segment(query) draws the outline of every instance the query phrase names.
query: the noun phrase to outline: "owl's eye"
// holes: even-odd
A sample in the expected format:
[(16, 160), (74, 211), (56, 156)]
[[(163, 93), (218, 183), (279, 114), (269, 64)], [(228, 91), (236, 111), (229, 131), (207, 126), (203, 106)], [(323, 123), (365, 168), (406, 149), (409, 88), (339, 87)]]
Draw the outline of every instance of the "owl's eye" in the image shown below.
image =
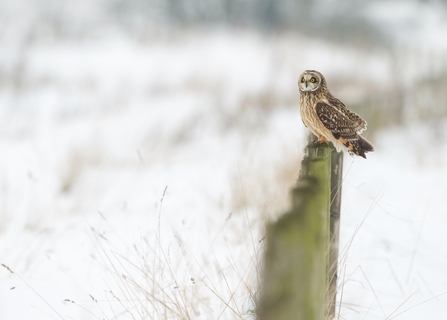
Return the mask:
[(301, 82), (305, 82), (305, 78), (303, 77), (302, 76)]
[(316, 80), (313, 76), (310, 80), (311, 83), (315, 83), (316, 81)]

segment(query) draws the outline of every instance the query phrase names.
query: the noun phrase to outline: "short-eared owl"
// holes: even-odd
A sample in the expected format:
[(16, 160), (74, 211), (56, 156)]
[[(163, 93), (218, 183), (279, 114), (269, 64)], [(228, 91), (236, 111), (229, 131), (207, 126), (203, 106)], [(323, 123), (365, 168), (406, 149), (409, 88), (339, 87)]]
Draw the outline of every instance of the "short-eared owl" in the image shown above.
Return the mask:
[(331, 94), (327, 87), (326, 80), (320, 72), (313, 70), (306, 70), (301, 75), (299, 79), (298, 85), (300, 92), (300, 111), (303, 122), (308, 129), (318, 137), (318, 141), (325, 143), (331, 141), (337, 150), (346, 149), (351, 155), (355, 154), (366, 159), (365, 153), (374, 151), (372, 144), (360, 135), (367, 127), (367, 122), (355, 113), (347, 109), (345, 105)]

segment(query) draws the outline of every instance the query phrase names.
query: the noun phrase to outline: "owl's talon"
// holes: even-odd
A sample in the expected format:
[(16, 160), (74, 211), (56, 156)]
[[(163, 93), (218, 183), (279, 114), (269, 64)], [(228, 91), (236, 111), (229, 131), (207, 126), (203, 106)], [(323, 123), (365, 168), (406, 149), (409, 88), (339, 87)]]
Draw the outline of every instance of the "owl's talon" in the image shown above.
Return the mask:
[(326, 139), (326, 141), (317, 140), (312, 142), (311, 143), (311, 144), (320, 145), (324, 144), (325, 145), (329, 145), (329, 143)]

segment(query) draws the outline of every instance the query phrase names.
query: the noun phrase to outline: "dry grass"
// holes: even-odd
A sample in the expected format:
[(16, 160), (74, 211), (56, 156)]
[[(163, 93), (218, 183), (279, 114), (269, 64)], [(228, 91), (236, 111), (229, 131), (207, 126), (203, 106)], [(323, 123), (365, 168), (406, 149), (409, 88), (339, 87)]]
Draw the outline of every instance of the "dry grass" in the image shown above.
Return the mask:
[[(174, 229), (172, 235), (163, 234), (159, 220), (159, 227), (153, 233), (139, 236), (140, 241), (130, 246), (124, 242), (129, 251), (125, 252), (118, 252), (105, 236), (93, 228), (90, 228), (89, 234), (97, 250), (98, 261), (110, 276), (107, 282), (108, 294), (106, 301), (99, 302), (91, 296), (92, 300), (100, 311), (106, 315), (111, 312), (115, 315), (111, 319), (194, 319), (206, 315), (218, 319), (248, 319), (253, 318), (258, 295), (258, 272), (252, 273), (259, 265), (258, 257), (263, 243), (249, 241), (249, 263), (241, 268), (241, 264), (230, 255), (228, 263), (224, 266), (218, 252), (214, 251), (210, 242), (207, 256), (197, 256), (180, 235)], [(175, 246), (167, 239), (173, 236), (175, 240)], [(226, 224), (230, 224), (231, 217), (227, 218)], [(114, 232), (113, 227), (108, 223), (109, 228)], [(163, 197), (160, 202), (160, 210), (163, 201)], [(106, 218), (101, 214), (106, 223)]]
[[(132, 245), (124, 244), (129, 249), (125, 252), (117, 252), (107, 238), (91, 227), (89, 233), (97, 251), (98, 261), (110, 275), (107, 304), (117, 319), (125, 318), (136, 319), (193, 319), (208, 314), (218, 315), (217, 319), (251, 319), (256, 317), (255, 312), (259, 295), (259, 286), (262, 266), (263, 238), (265, 222), (288, 208), (290, 187), (295, 183), (299, 173), (300, 154), (296, 152), (285, 158), (272, 173), (262, 169), (266, 164), (261, 162), (255, 166), (241, 165), (235, 170), (232, 181), (231, 212), (225, 220), (218, 233), (240, 228), (246, 232), (238, 239), (232, 237), (226, 245), (230, 256), (224, 266), (219, 253), (214, 250), (213, 243), (208, 243), (208, 248), (204, 247), (202, 251), (207, 252), (206, 256), (198, 256), (195, 248), (190, 248), (187, 241), (175, 230), (171, 230), (172, 234), (166, 234), (160, 220), (157, 230), (139, 236), (139, 242)], [(241, 264), (238, 257), (231, 254), (233, 245), (242, 242), (246, 250), (245, 255), (249, 254), (248, 263)], [(167, 240), (173, 236), (175, 240), (175, 246)], [(160, 213), (163, 203), (164, 193), (159, 205)], [(92, 298), (100, 310), (107, 306), (99, 306), (98, 302)], [(113, 226), (108, 224), (108, 228), (115, 233)], [(108, 223), (106, 218), (101, 216)]]
[[(76, 302), (70, 299), (64, 301), (81, 309), (99, 319), (194, 319), (212, 314), (212, 319), (255, 319), (259, 293), (262, 264), (263, 240), (257, 238), (261, 224), (257, 221), (252, 221), (247, 209), (260, 202), (254, 195), (264, 192), (269, 195), (270, 189), (257, 190), (249, 183), (260, 175), (249, 176), (245, 170), (240, 170), (234, 180), (235, 195), (233, 199), (235, 214), (242, 215), (249, 231), (244, 240), (249, 256), (250, 263), (241, 269), (236, 257), (230, 256), (227, 266), (222, 265), (219, 255), (210, 243), (206, 257), (196, 255), (181, 236), (173, 230), (176, 245), (169, 244), (165, 241), (169, 235), (163, 233), (162, 222), (159, 217), (158, 228), (150, 233), (140, 235), (138, 242), (134, 244), (124, 243), (125, 251), (116, 250), (114, 243), (103, 233), (90, 226), (89, 235), (97, 250), (97, 259), (107, 274), (107, 292), (105, 298), (90, 294), (90, 302)], [(380, 290), (376, 291), (360, 265), (352, 274), (346, 274), (346, 266), (350, 248), (364, 223), (375, 207), (379, 205), (384, 192), (380, 189), (360, 224), (354, 232), (347, 246), (340, 250), (338, 296), (339, 296), (335, 319), (343, 319), (340, 313), (342, 303), (345, 308), (355, 310), (360, 318), (368, 315), (374, 303), (378, 304), (385, 319), (393, 319), (447, 293), (442, 293), (415, 305), (406, 306), (416, 292), (409, 295), (390, 313), (381, 306), (379, 297), (388, 280), (392, 279), (400, 284), (392, 266), (390, 266), (390, 275)], [(376, 297), (369, 305), (349, 305), (343, 301), (344, 287), (352, 278), (354, 272), (363, 275), (364, 283)], [(294, 183), (297, 176), (297, 165), (292, 156), (275, 174), (276, 185)], [(230, 214), (221, 228), (233, 228), (232, 221), (234, 217)], [(99, 213), (111, 232), (120, 236), (104, 215)], [(47, 304), (46, 300), (23, 279), (15, 274)], [(162, 209), (166, 188), (159, 202), (160, 215)], [(59, 318), (65, 318), (49, 304), (49, 306)], [(272, 211), (276, 212), (284, 204), (276, 204)], [(270, 194), (272, 199), (281, 192), (275, 190)], [(2, 265), (7, 271), (14, 273), (9, 266)], [(349, 166), (345, 171), (345, 176), (349, 171)], [(265, 210), (265, 206), (261, 206), (259, 210)], [(253, 167), (253, 172), (260, 172)], [(247, 191), (252, 190), (253, 194)]]

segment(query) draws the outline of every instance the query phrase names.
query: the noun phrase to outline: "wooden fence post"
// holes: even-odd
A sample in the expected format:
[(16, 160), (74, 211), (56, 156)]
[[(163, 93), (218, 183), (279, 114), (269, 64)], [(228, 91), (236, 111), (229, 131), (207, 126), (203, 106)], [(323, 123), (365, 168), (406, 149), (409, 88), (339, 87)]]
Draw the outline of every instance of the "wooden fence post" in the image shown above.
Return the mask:
[(331, 191), (330, 214), (330, 241), (329, 264), (329, 286), (327, 296), (327, 301), (329, 305), (327, 311), (328, 319), (332, 319), (335, 317), (336, 297), (337, 291), (338, 269), (339, 238), (340, 222), (341, 197), (342, 185), (343, 159), (343, 152), (336, 152), (334, 148), (332, 151), (331, 164)]
[(258, 313), (260, 320), (322, 320), (326, 319), (327, 306), (326, 302), (329, 277), (328, 272), (329, 259), (330, 227), (329, 221), (331, 164), (331, 147), (324, 144), (309, 144), (306, 148), (306, 155), (302, 162), (300, 178), (296, 186), (292, 191), (292, 208), (275, 223), (268, 226), (267, 231), (267, 245), (266, 249), (262, 292)]

